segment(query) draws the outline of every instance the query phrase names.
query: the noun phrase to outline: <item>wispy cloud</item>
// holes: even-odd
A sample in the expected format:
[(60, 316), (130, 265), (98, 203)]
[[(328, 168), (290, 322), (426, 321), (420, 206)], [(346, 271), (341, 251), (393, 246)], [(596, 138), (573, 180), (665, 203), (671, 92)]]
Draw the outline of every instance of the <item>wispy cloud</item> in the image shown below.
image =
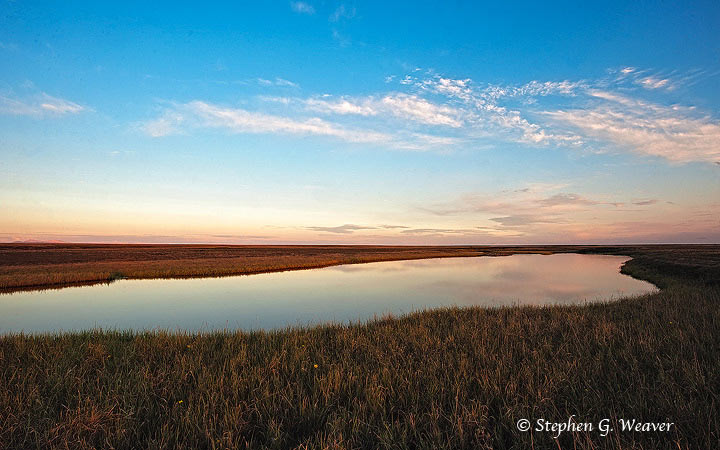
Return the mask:
[(141, 128), (153, 138), (182, 133), (195, 128), (220, 128), (235, 133), (309, 135), (329, 137), (352, 143), (381, 145), (393, 148), (409, 150), (426, 150), (437, 146), (453, 144), (452, 140), (434, 140), (430, 137), (419, 134), (394, 134), (358, 128), (350, 128), (315, 117), (299, 119), (252, 111), (240, 108), (227, 107), (201, 101), (194, 101), (184, 104), (177, 104), (167, 109), (158, 117), (142, 124)]
[(542, 206), (547, 206), (551, 207), (555, 206), (578, 205), (597, 205), (599, 202), (589, 199), (577, 194), (571, 193), (559, 193), (540, 200), (537, 202)]
[(485, 224), (484, 230), (497, 233), (504, 232), (537, 232), (539, 228), (550, 228), (554, 226), (576, 224), (579, 218), (586, 222), (592, 216), (612, 214), (617, 211), (629, 211), (625, 207), (626, 202), (583, 195), (566, 191), (567, 184), (535, 184), (522, 188), (502, 191), (497, 193), (467, 194), (449, 202), (423, 207), (419, 210), (435, 216), (468, 216), (463, 221), (473, 218)]
[(509, 216), (489, 218), (489, 220), (496, 222), (505, 227), (522, 227), (528, 225), (540, 224), (557, 223), (561, 221), (556, 218), (552, 218), (545, 216), (526, 214), (518, 214)]
[(18, 50), (18, 46), (15, 44), (14, 43), (0, 42), (0, 49), (5, 50), (9, 50), (14, 51)]
[(400, 233), (404, 235), (431, 235), (435, 236), (450, 235), (461, 235), (465, 236), (479, 234), (487, 235), (487, 232), (476, 228), (475, 229), (471, 228), (411, 228), (400, 231)]
[(672, 89), (671, 79), (666, 78), (658, 78), (651, 76), (636, 79), (636, 83), (648, 89), (656, 89), (663, 88)]
[(43, 92), (23, 98), (19, 98), (0, 94), (0, 113), (12, 115), (20, 115), (40, 117), (55, 116), (59, 116), (69, 114), (76, 114), (87, 110), (86, 107), (74, 102), (60, 98), (51, 96)]
[[(441, 147), (445, 150), (465, 144), (480, 148), (509, 142), (524, 146), (552, 148), (593, 153), (632, 153), (645, 157), (658, 157), (676, 163), (720, 161), (720, 121), (707, 112), (669, 102), (662, 97), (683, 80), (694, 80), (703, 75), (697, 71), (686, 74), (653, 72), (625, 66), (595, 80), (533, 80), (517, 85), (505, 85), (477, 82), (469, 78), (454, 78), (441, 75), (431, 70), (413, 69), (408, 75), (387, 76), (388, 90), (365, 96), (319, 95), (262, 98), (271, 109), (283, 105), (285, 115), (223, 107), (207, 102), (197, 101), (170, 108), (167, 113), (145, 124), (144, 130), (152, 136), (160, 136), (197, 127), (214, 127), (240, 133), (269, 133), (300, 134), (333, 137), (348, 142), (417, 150)], [(281, 78), (261, 79), (256, 80), (262, 85), (300, 88), (296, 83)]]
[(401, 225), (379, 225), (378, 228), (389, 229), (405, 229), (409, 228), (409, 227)]
[(315, 14), (315, 8), (311, 5), (305, 2), (299, 1), (294, 1), (289, 3), (293, 11), (303, 14), (311, 14), (309, 15)]
[(176, 134), (180, 134), (182, 131), (181, 127), (186, 117), (178, 111), (167, 110), (159, 117), (148, 121), (140, 125), (140, 128), (148, 135), (155, 138)]
[(699, 114), (692, 108), (675, 105), (667, 106), (634, 99), (617, 94), (600, 91), (592, 91), (589, 95), (601, 101), (581, 109), (546, 111), (546, 115), (557, 122), (569, 125), (588, 138), (610, 143), (639, 154), (661, 157), (670, 161), (681, 163), (695, 161), (714, 162), (720, 160), (720, 122), (707, 115)]
[(444, 125), (452, 127), (458, 127), (462, 126), (462, 121), (457, 117), (461, 114), (452, 108), (445, 106), (438, 106), (424, 99), (413, 95), (397, 94), (383, 97), (382, 103), (394, 115), (406, 118), (430, 125)]
[(565, 132), (550, 131), (540, 124), (530, 121), (521, 110), (503, 105), (499, 101), (510, 98), (556, 95), (571, 95), (584, 84), (580, 82), (546, 82), (532, 81), (522, 86), (508, 86), (488, 85), (484, 87), (476, 87), (471, 79), (454, 79), (435, 75), (424, 78), (406, 76), (400, 83), (413, 86), (421, 91), (445, 96), (452, 101), (459, 102), (464, 106), (464, 121), (469, 132), (529, 144), (553, 144), (574, 145), (581, 144), (582, 140), (579, 136)]
[[(648, 198), (614, 198), (599, 194), (591, 195), (568, 192), (568, 185), (562, 184), (538, 184), (490, 193), (467, 194), (448, 202), (420, 208), (424, 212), (438, 217), (431, 219), (436, 224), (438, 219), (446, 223), (476, 223), (475, 235), (463, 229), (465, 237), (480, 236), (494, 237), (500, 240), (511, 239), (516, 243), (520, 240), (532, 237), (532, 242), (544, 241), (551, 242), (589, 242), (600, 237), (609, 242), (613, 240), (642, 241), (649, 236), (642, 230), (653, 229), (662, 231), (658, 236), (682, 232), (694, 232), (707, 233), (708, 229), (718, 225), (716, 207), (705, 205), (699, 210), (676, 211), (671, 203)], [(656, 221), (652, 226), (642, 223), (641, 216)], [(449, 234), (454, 232), (452, 227), (435, 229)], [(419, 229), (418, 233), (432, 233), (434, 229)], [(697, 212), (710, 210), (709, 216), (700, 216)], [(679, 224), (676, 219), (680, 216), (688, 219)], [(409, 231), (405, 234), (413, 235), (415, 231)]]
[(633, 67), (626, 67), (619, 70), (611, 70), (610, 72), (616, 74), (615, 82), (626, 83), (638, 86), (650, 90), (660, 90), (671, 91), (677, 89), (682, 86), (690, 85), (706, 74), (705, 71), (696, 69), (682, 73), (678, 71), (657, 71), (645, 69), (643, 70)]
[(654, 199), (647, 199), (645, 200), (637, 200), (632, 202), (633, 205), (640, 206), (649, 206), (658, 203), (658, 200)]
[(342, 98), (337, 100), (328, 100), (320, 98), (311, 98), (304, 101), (308, 110), (324, 113), (331, 113), (343, 115), (350, 115), (373, 116), (378, 114), (379, 112), (373, 100), (350, 100)]
[(427, 100), (418, 96), (399, 93), (393, 93), (379, 98), (369, 97), (358, 99), (352, 99), (342, 98), (337, 100), (333, 99), (313, 98), (304, 101), (308, 109), (319, 112), (349, 115), (373, 116), (384, 114), (402, 118), (428, 125), (443, 125), (457, 128), (463, 125), (460, 118), (462, 112), (447, 106), (434, 104)]
[(523, 216), (543, 214), (557, 214), (590, 206), (620, 206), (621, 202), (611, 202), (592, 199), (582, 195), (563, 191), (567, 185), (561, 184), (536, 184), (525, 188), (491, 194), (465, 194), (454, 201), (420, 208), (426, 212), (439, 216), (446, 216), (472, 214), (484, 214), (512, 216), (522, 215)]
[(318, 118), (311, 118), (300, 120), (236, 108), (224, 107), (201, 101), (193, 101), (186, 104), (178, 105), (168, 110), (159, 118), (149, 122), (146, 128), (151, 135), (158, 136), (177, 133), (181, 126), (198, 127), (223, 128), (236, 133), (268, 133), (331, 136), (350, 142), (362, 142), (367, 143), (392, 141), (391, 137), (385, 134), (369, 131), (347, 129)]
[(467, 78), (454, 79), (429, 72), (424, 76), (410, 74), (400, 79), (399, 84), (412, 87), (418, 91), (445, 97), (449, 104), (461, 104), (463, 128), (468, 135), (487, 136), (534, 145), (549, 145), (607, 151), (611, 147), (619, 150), (629, 150), (639, 154), (661, 157), (674, 162), (715, 161), (719, 158), (720, 146), (718, 138), (720, 122), (709, 115), (697, 112), (695, 108), (673, 104), (653, 103), (633, 97), (631, 86), (637, 85), (652, 91), (671, 91), (685, 80), (693, 80), (702, 75), (696, 71), (683, 75), (674, 72), (666, 75), (630, 67), (617, 70), (615, 79), (546, 81), (534, 80), (519, 86), (507, 86), (488, 84), (478, 84)]
[(296, 88), (300, 86), (296, 83), (276, 76), (273, 80), (262, 78), (257, 78), (256, 80), (258, 84), (265, 86), (291, 87)]
[(317, 231), (322, 232), (340, 234), (350, 234), (356, 231), (361, 230), (367, 230), (376, 229), (376, 227), (355, 225), (353, 224), (347, 224), (339, 226), (331, 227), (316, 226), (306, 227), (307, 230)]
[(356, 7), (350, 7), (345, 4), (342, 4), (336, 8), (334, 12), (330, 15), (329, 20), (332, 22), (337, 22), (343, 19), (349, 19), (353, 18), (356, 14)]

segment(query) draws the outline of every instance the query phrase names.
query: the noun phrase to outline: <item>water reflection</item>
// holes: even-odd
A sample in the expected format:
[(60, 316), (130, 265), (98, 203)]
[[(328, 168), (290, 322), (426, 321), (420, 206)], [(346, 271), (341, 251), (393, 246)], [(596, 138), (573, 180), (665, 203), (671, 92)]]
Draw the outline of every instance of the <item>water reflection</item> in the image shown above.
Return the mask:
[(166, 280), (123, 280), (110, 284), (34, 292), (24, 292), (0, 296), (0, 333), (15, 331), (38, 332), (87, 329), (95, 327), (146, 329), (165, 328), (191, 330), (272, 328), (335, 321), (357, 321), (388, 313), (400, 314), (426, 308), (454, 305), (495, 306), (517, 304), (571, 304), (650, 292), (653, 285), (619, 274), (618, 269), (627, 258), (617, 256), (558, 254), (554, 255), (516, 255), (504, 257), (454, 258), (388, 262), (330, 267), (321, 269), (210, 279)]

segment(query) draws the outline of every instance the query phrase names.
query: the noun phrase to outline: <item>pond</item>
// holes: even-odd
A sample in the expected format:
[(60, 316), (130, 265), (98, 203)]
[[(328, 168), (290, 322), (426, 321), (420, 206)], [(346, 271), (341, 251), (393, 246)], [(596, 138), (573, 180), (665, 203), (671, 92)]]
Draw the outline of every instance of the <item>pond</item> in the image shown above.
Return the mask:
[(499, 257), (451, 258), (385, 262), (337, 266), (327, 268), (219, 278), (152, 280), (121, 280), (107, 284), (0, 295), (0, 333), (73, 331), (97, 328), (146, 330), (159, 329), (205, 331), (221, 329), (266, 329), (331, 322), (354, 322), (388, 314), (398, 315), (424, 309), (449, 306), (481, 306), (579, 304), (647, 293), (656, 290), (652, 284), (620, 274), (618, 270), (627, 257), (597, 255), (555, 254), (551, 255), (516, 255)]

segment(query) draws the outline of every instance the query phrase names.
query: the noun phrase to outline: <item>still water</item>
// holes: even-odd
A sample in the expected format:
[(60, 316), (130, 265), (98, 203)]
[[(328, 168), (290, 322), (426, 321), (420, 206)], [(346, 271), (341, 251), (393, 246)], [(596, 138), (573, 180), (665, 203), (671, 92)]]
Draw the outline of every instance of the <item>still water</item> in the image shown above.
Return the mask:
[(122, 280), (109, 284), (0, 295), (0, 334), (11, 332), (45, 332), (83, 330), (97, 327), (123, 329), (179, 329), (191, 331), (206, 331), (218, 329), (268, 329), (296, 325), (363, 320), (388, 313), (401, 314), (428, 308), (447, 306), (496, 306), (520, 304), (538, 305), (583, 303), (651, 292), (654, 285), (619, 274), (619, 266), (629, 258), (616, 256), (556, 254), (552, 255), (516, 255), (501, 257), (453, 258), (371, 263), (246, 276), (176, 280)]

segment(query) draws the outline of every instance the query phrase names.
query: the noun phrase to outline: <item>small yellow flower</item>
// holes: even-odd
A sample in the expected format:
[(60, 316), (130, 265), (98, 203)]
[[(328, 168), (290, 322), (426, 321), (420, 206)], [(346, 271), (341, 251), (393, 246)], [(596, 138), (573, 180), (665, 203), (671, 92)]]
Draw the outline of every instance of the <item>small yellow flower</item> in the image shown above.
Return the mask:
[(314, 364), (314, 368), (318, 368), (318, 364)]
[(185, 346), (189, 349), (191, 348), (191, 345), (190, 346), (189, 344)]
[(179, 400), (178, 403), (179, 404), (183, 403), (183, 400)]

